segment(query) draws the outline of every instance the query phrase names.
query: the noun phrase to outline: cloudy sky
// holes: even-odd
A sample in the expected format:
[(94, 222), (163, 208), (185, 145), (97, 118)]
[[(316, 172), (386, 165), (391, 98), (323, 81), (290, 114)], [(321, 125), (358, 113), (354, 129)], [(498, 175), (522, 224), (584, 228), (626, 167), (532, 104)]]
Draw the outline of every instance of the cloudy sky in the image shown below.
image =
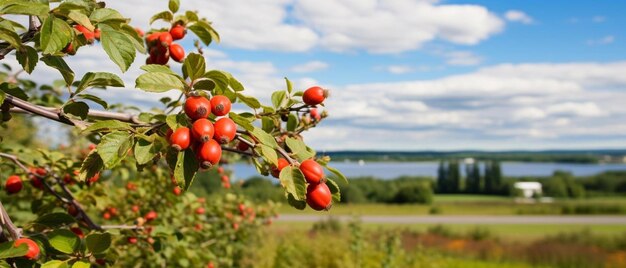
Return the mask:
[[(626, 8), (625, 1), (524, 1), (350, 0), (181, 0), (183, 9), (198, 10), (213, 22), (222, 37), (222, 43), (209, 47), (207, 56), (210, 67), (230, 71), (243, 82), (249, 94), (266, 100), (273, 90), (284, 88), (284, 76), (291, 78), (300, 89), (319, 84), (333, 90), (327, 105), (331, 118), (304, 138), (316, 148), (326, 150), (444, 150), (477, 149), (487, 150), (532, 149), (626, 148), (626, 27), (626, 18), (621, 14)], [(133, 24), (145, 29), (150, 15), (167, 8), (167, 1), (108, 1), (109, 6), (118, 9), (133, 20)], [(129, 88), (96, 93), (113, 101), (131, 101), (146, 107), (157, 105), (159, 95), (147, 96), (132, 89), (134, 78), (139, 74), (138, 67), (145, 58), (142, 54), (131, 70), (123, 75)], [(78, 73), (91, 69), (120, 73), (96, 44), (68, 61)], [(59, 78), (55, 72), (42, 68), (34, 74), (35, 80)], [(182, 45), (191, 49), (193, 43), (189, 38)]]

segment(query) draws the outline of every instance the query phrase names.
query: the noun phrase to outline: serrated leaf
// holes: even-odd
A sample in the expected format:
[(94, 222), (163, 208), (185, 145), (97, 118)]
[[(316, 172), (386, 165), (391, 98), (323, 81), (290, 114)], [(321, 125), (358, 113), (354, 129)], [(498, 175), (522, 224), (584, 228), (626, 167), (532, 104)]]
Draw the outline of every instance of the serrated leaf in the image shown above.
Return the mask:
[(22, 48), (17, 50), (16, 55), (16, 57), (18, 61), (23, 68), (27, 73), (31, 74), (35, 67), (38, 62), (39, 57), (37, 52), (33, 47), (27, 46), (23, 46)]
[(299, 161), (303, 161), (307, 159), (309, 159), (315, 156), (316, 152), (312, 149), (306, 146), (302, 140), (300, 140), (290, 137), (288, 137), (285, 141), (287, 145), (296, 156)]
[(178, 153), (177, 160), (174, 172), (174, 176), (176, 180), (179, 185), (183, 185), (182, 189), (187, 190), (191, 186), (198, 170), (199, 164), (195, 155), (191, 149), (188, 149)]
[(114, 74), (105, 72), (89, 72), (84, 75), (79, 84), (76, 90), (75, 94), (77, 94), (88, 88), (93, 87), (108, 87), (106, 86), (115, 87), (124, 87), (124, 83), (120, 77)]
[(47, 234), (49, 243), (54, 249), (63, 253), (70, 254), (77, 250), (80, 243), (80, 238), (76, 234), (69, 230), (63, 229), (57, 229)]
[(261, 108), (261, 104), (256, 98), (252, 97), (246, 96), (237, 92), (236, 96), (237, 96), (238, 99), (249, 107), (253, 109), (256, 109)]
[(185, 59), (183, 65), (183, 73), (185, 78), (189, 77), (192, 81), (202, 77), (206, 69), (206, 65), (204, 57), (196, 53), (190, 53)]
[(20, 38), (16, 32), (5, 28), (0, 28), (0, 40), (3, 40), (9, 43), (12, 47), (17, 48), (18, 48), (22, 47), (22, 43)]
[(304, 176), (301, 171), (297, 168), (292, 166), (286, 166), (280, 173), (279, 178), (281, 186), (283, 187), (288, 194), (292, 195), (295, 200), (306, 200), (306, 181)]
[(338, 178), (342, 179), (342, 180), (345, 184), (349, 184), (349, 183), (346, 177), (340, 171), (336, 169), (331, 167), (324, 163), (319, 163), (323, 166), (329, 171), (335, 175)]
[(268, 162), (275, 166), (279, 165), (278, 164), (278, 156), (275, 150), (275, 149), (263, 144), (261, 144), (260, 149), (260, 153), (263, 158)]
[(111, 235), (108, 233), (93, 233), (85, 237), (87, 249), (91, 252), (96, 254), (105, 252), (110, 246), (111, 244)]
[(168, 11), (163, 11), (152, 16), (150, 19), (149, 23), (151, 24), (155, 21), (160, 19), (171, 23), (173, 19), (173, 15), (172, 12)]
[(66, 262), (59, 260), (51, 260), (41, 265), (41, 268), (67, 268), (68, 266), (67, 262)]
[(63, 59), (63, 58), (55, 56), (45, 56), (40, 59), (45, 63), (45, 64), (55, 69), (59, 70), (64, 79), (66, 83), (66, 85), (70, 85), (73, 83), (74, 77), (74, 73), (71, 69)]
[(338, 203), (341, 201), (340, 189), (338, 185), (332, 180), (329, 178), (327, 178), (327, 180), (326, 184), (329, 188), (330, 191), (332, 195), (333, 202)]
[(118, 130), (130, 130), (133, 128), (127, 123), (126, 123), (116, 120), (106, 120), (102, 121), (99, 121), (93, 124), (86, 128), (83, 132), (96, 132)]
[(136, 88), (149, 92), (166, 92), (172, 89), (177, 89), (183, 91), (185, 88), (185, 84), (176, 76), (171, 74), (158, 72), (152, 72), (140, 75), (136, 80)]
[(254, 136), (258, 139), (260, 143), (270, 146), (272, 148), (278, 148), (278, 145), (274, 137), (261, 129), (257, 127), (255, 127), (251, 133)]
[(138, 139), (135, 145), (134, 151), (134, 155), (136, 160), (139, 165), (143, 165), (149, 163), (156, 156), (159, 151), (158, 147), (154, 140), (157, 137), (151, 136), (152, 140), (148, 140), (141, 138)]
[(51, 228), (55, 228), (60, 226), (69, 225), (75, 223), (75, 219), (71, 216), (69, 214), (57, 212), (58, 213), (52, 213), (41, 216), (34, 221), (34, 223), (46, 226)]
[(65, 21), (55, 17), (56, 16), (49, 16), (43, 23), (40, 33), (40, 47), (44, 54), (51, 54), (62, 50), (72, 41), (73, 35), (73, 30)]
[(169, 2), (168, 6), (171, 12), (174, 13), (178, 12), (180, 5), (180, 1), (178, 0), (169, 0)]
[(63, 112), (66, 114), (70, 114), (78, 117), (82, 119), (82, 120), (86, 119), (89, 111), (89, 107), (86, 103), (82, 102), (72, 102), (68, 104), (63, 106)]
[(104, 164), (107, 169), (114, 167), (120, 163), (123, 159), (127, 153), (127, 151), (120, 155), (120, 148), (132, 137), (126, 132), (118, 131), (114, 131), (102, 137), (101, 142), (97, 146), (97, 151)]
[(107, 54), (111, 60), (119, 66), (122, 72), (126, 72), (131, 64), (134, 62), (136, 54), (136, 50), (130, 39), (123, 33), (112, 28), (112, 27), (106, 25), (100, 26), (101, 32), (101, 42), (104, 49)]
[(19, 257), (26, 255), (28, 251), (28, 247), (26, 244), (22, 244), (19, 246), (14, 246), (14, 241), (9, 241), (0, 244), (0, 260), (3, 259)]
[(80, 173), (78, 179), (83, 182), (90, 178), (94, 177), (97, 174), (104, 168), (104, 164), (100, 156), (96, 150), (92, 150), (81, 164)]
[(298, 120), (295, 114), (289, 114), (287, 124), (287, 130), (291, 132), (295, 130), (298, 124)]

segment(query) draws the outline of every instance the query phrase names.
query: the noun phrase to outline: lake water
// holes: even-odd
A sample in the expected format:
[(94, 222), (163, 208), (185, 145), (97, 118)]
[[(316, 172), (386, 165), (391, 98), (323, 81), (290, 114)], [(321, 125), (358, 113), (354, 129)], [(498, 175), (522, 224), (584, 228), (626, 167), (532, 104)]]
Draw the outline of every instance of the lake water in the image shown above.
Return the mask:
[[(361, 165), (355, 162), (337, 162), (329, 165), (340, 170), (348, 177), (369, 176), (386, 179), (392, 179), (403, 175), (414, 176), (426, 176), (437, 177), (438, 162), (367, 162)], [(611, 170), (626, 170), (626, 163), (598, 164), (580, 164), (558, 163), (537, 163), (515, 162), (501, 162), (502, 173), (506, 176), (549, 176), (556, 170), (568, 171), (577, 176), (585, 176), (592, 175)], [(237, 173), (233, 175), (235, 179), (244, 179), (258, 175), (254, 166), (243, 163), (237, 163), (229, 166)], [(461, 173), (466, 169), (461, 164)]]

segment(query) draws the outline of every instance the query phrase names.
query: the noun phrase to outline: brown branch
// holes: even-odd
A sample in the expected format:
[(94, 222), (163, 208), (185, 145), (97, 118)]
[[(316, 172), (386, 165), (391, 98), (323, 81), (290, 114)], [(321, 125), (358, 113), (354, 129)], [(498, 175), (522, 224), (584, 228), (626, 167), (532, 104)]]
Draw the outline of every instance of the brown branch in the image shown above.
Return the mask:
[(236, 153), (249, 156), (255, 156), (255, 154), (250, 152), (238, 150), (236, 149), (224, 146), (221, 146), (222, 150)]
[[(34, 40), (35, 34), (39, 31), (38, 27), (33, 29), (35, 26), (33, 19), (31, 19), (29, 29), (28, 31), (20, 35), (20, 39), (23, 44)], [(0, 49), (0, 60), (4, 59), (7, 54), (8, 54), (16, 48), (13, 47), (9, 44), (5, 42), (1, 42), (3, 43), (0, 43), (0, 47), (2, 47), (2, 49)]]
[(14, 225), (4, 207), (1, 201), (0, 202), (0, 234), (2, 234), (2, 230), (1, 226), (5, 228), (9, 234), (11, 238), (11, 240), (15, 240), (19, 239), (22, 235), (22, 229)]
[(124, 230), (143, 230), (144, 228), (143, 226), (133, 225), (103, 225), (99, 227), (103, 230), (117, 229)]

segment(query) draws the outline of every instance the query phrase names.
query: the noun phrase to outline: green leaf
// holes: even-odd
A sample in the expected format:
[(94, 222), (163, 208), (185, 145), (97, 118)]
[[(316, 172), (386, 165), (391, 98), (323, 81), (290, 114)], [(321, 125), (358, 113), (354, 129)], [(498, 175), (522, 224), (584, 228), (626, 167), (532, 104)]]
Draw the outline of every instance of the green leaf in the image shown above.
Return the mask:
[(187, 11), (186, 10), (185, 15), (187, 18), (189, 22), (195, 22), (199, 20), (198, 16), (197, 16), (196, 12), (191, 11)]
[(90, 87), (104, 87), (108, 86), (113, 87), (124, 87), (124, 84), (120, 77), (114, 74), (105, 72), (89, 72), (84, 75), (79, 84), (76, 90), (75, 95)]
[(143, 165), (149, 163), (156, 156), (159, 151), (159, 146), (155, 143), (156, 135), (156, 134), (150, 136), (151, 140), (140, 138), (138, 139), (134, 149), (134, 155), (136, 160), (139, 165)]
[(49, 7), (47, 4), (35, 2), (27, 1), (2, 1), (0, 4), (1, 9), (0, 10), (0, 14), (16, 14), (27, 15), (44, 16), (49, 12)]
[(93, 124), (86, 128), (83, 132), (99, 132), (117, 130), (130, 130), (133, 128), (127, 123), (126, 123), (116, 120), (106, 120), (102, 121), (99, 121)]
[(213, 91), (216, 87), (216, 83), (212, 80), (204, 78), (202, 78), (196, 82), (193, 86), (194, 89), (199, 90)]
[(73, 83), (74, 77), (74, 73), (71, 69), (63, 59), (63, 58), (56, 56), (48, 56), (44, 56), (44, 57), (40, 59), (47, 65), (55, 69), (59, 70), (64, 79), (66, 83), (66, 85), (70, 85)]
[(22, 43), (20, 38), (16, 32), (5, 28), (0, 28), (0, 40), (3, 40), (10, 44), (13, 48), (18, 48), (22, 47)]
[(169, 4), (168, 6), (170, 10), (172, 13), (176, 13), (179, 10), (180, 2), (179, 0), (169, 0)]
[(105, 252), (110, 246), (111, 244), (111, 236), (110, 234), (105, 232), (106, 233), (93, 233), (89, 235), (85, 238), (87, 249), (91, 252), (96, 254)]
[(113, 9), (105, 8), (101, 8), (93, 11), (90, 16), (90, 20), (96, 24), (101, 23), (118, 23), (125, 22), (126, 20), (119, 12)]
[(178, 76), (177, 75), (177, 74), (168, 67), (163, 65), (151, 64), (149, 65), (145, 65), (139, 68), (149, 73), (164, 73)]
[(261, 108), (261, 104), (260, 103), (256, 98), (243, 95), (244, 94), (237, 93), (236, 95), (238, 99), (249, 107), (253, 109), (256, 109)]
[(68, 18), (81, 25), (88, 29), (88, 30), (93, 32), (95, 29), (88, 16), (81, 12), (77, 10), (69, 10), (66, 14)]
[(292, 195), (295, 200), (306, 200), (306, 181), (304, 176), (301, 171), (297, 168), (292, 166), (287, 166), (281, 171), (279, 177), (280, 183), (285, 190), (287, 194)]
[(176, 89), (184, 91), (185, 85), (177, 76), (170, 74), (158, 72), (153, 72), (140, 75), (136, 80), (136, 88), (149, 92), (166, 92), (172, 89)]
[(73, 30), (65, 21), (54, 16), (49, 16), (43, 23), (40, 33), (40, 47), (44, 54), (51, 54), (62, 50), (72, 41), (73, 35)]
[(298, 120), (295, 114), (289, 114), (287, 124), (287, 130), (290, 131), (295, 131), (296, 128), (298, 124)]
[(254, 128), (251, 121), (248, 119), (233, 112), (230, 112), (229, 115), (230, 118), (238, 125), (249, 131), (252, 131)]
[(232, 89), (237, 92), (239, 91), (243, 91), (244, 89), (243, 85), (236, 79), (233, 77), (231, 77), (229, 81), (229, 83)]
[(0, 85), (0, 90), (17, 98), (24, 100), (28, 100), (28, 97), (25, 92), (14, 84), (10, 84), (6, 82), (5, 82), (1, 84)]
[(100, 143), (97, 147), (98, 154), (99, 154), (106, 168), (109, 169), (119, 164), (123, 159), (127, 153), (127, 151), (121, 153), (120, 155), (120, 150), (131, 137), (127, 132), (115, 131), (103, 136)]
[(72, 268), (89, 268), (91, 267), (90, 263), (82, 261), (79, 261), (75, 262), (72, 266)]
[(292, 194), (288, 193), (287, 195), (288, 203), (293, 207), (299, 210), (303, 210), (305, 209), (307, 204), (305, 200), (296, 200)]
[(27, 73), (31, 74), (35, 67), (38, 62), (38, 54), (36, 50), (32, 47), (28, 46), (23, 46), (22, 48), (17, 50), (16, 55), (16, 57), (18, 61), (23, 68)]
[(4, 91), (0, 91), (0, 105), (2, 102), (3, 104), (6, 97), (6, 93)]
[(43, 268), (67, 268), (68, 266), (67, 262), (66, 262), (59, 260), (52, 260), (45, 263), (40, 267)]
[(174, 176), (176, 180), (179, 185), (184, 185), (183, 189), (186, 190), (190, 187), (195, 177), (198, 170), (199, 164), (195, 155), (191, 149), (188, 149), (178, 153), (177, 161), (174, 172)]
[(274, 91), (271, 97), (273, 106), (278, 109), (282, 107), (286, 99), (286, 92), (281, 90), (279, 91)]
[(264, 144), (269, 146), (272, 148), (278, 148), (278, 145), (274, 137), (261, 129), (257, 127), (255, 127), (251, 134), (258, 139), (261, 144)]
[(80, 243), (80, 238), (70, 230), (62, 229), (57, 229), (47, 234), (48, 238), (48, 241), (53, 248), (63, 253), (70, 254), (77, 250)]
[(341, 201), (340, 189), (338, 185), (332, 180), (329, 178), (327, 178), (327, 180), (326, 184), (329, 188), (330, 191), (332, 195), (333, 202), (338, 203)]
[(299, 161), (303, 161), (307, 159), (309, 159), (315, 156), (316, 152), (312, 149), (306, 146), (306, 144), (301, 140), (296, 139), (291, 137), (288, 137), (285, 141), (287, 145), (296, 156)]
[(149, 22), (151, 25), (155, 21), (160, 19), (171, 23), (173, 19), (173, 15), (172, 12), (168, 11), (163, 11), (151, 17)]
[(196, 21), (192, 24), (188, 25), (188, 29), (192, 31), (206, 46), (211, 45), (209, 44), (214, 41), (219, 43), (220, 39), (219, 34), (207, 23), (203, 21)]
[(293, 86), (291, 81), (286, 77), (285, 77), (287, 88), (287, 92), (290, 93), (293, 91)]
[(82, 119), (82, 120), (86, 119), (89, 111), (89, 106), (84, 102), (72, 102), (68, 104), (63, 106), (63, 112), (66, 114), (70, 114), (78, 117)]
[(183, 73), (185, 78), (189, 77), (192, 81), (202, 77), (206, 70), (206, 65), (204, 57), (196, 53), (190, 53), (185, 59), (183, 65)]
[(134, 28), (127, 24), (122, 24), (121, 29), (120, 29), (132, 42), (137, 51), (141, 53), (146, 53), (146, 49), (144, 45), (144, 41), (142, 37), (140, 37), (136, 30)]
[(278, 164), (278, 156), (275, 150), (275, 149), (263, 144), (261, 144), (260, 149), (260, 153), (263, 158), (268, 162), (275, 166), (279, 165)]
[(345, 184), (349, 184), (349, 183), (346, 177), (338, 170), (329, 166), (325, 163), (321, 162), (323, 163), (319, 163), (323, 166), (329, 171), (335, 175), (338, 178), (342, 179), (342, 180)]
[(34, 223), (46, 226), (52, 228), (53, 228), (65, 225), (69, 225), (75, 223), (75, 219), (71, 216), (69, 214), (57, 212), (58, 213), (52, 213), (41, 216), (34, 221)]
[(78, 179), (83, 182), (99, 173), (103, 168), (104, 164), (100, 156), (97, 152), (97, 150), (92, 150), (84, 160), (81, 165), (79, 177)]
[(100, 27), (101, 31), (101, 42), (103, 47), (105, 51), (108, 55), (111, 60), (118, 65), (124, 73), (135, 60), (136, 52), (135, 48), (131, 41), (127, 35), (121, 32), (116, 30), (109, 26), (104, 25)]
[(108, 103), (100, 98), (94, 95), (88, 94), (80, 94), (75, 96), (77, 97), (75, 98), (80, 98), (92, 101), (102, 106), (103, 108), (108, 109)]
[(9, 241), (0, 244), (0, 260), (10, 258), (20, 257), (25, 255), (28, 251), (28, 247), (26, 244), (22, 244), (18, 247), (14, 246), (14, 242), (13, 241)]

